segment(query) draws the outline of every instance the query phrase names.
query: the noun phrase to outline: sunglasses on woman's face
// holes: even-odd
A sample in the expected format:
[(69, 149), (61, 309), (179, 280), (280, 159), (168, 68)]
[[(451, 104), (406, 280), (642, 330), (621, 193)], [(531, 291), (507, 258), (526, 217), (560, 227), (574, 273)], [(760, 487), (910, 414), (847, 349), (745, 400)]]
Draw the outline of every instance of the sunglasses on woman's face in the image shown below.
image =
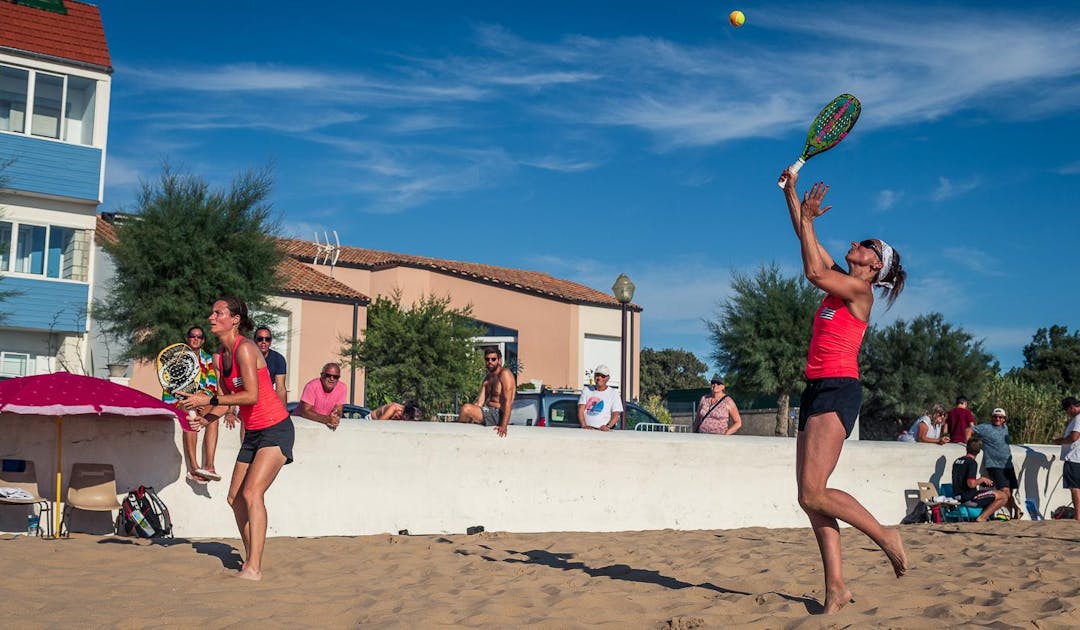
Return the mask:
[(875, 253), (879, 260), (883, 262), (883, 255), (880, 249), (876, 243), (872, 240), (867, 239), (859, 242), (860, 246), (871, 250)]

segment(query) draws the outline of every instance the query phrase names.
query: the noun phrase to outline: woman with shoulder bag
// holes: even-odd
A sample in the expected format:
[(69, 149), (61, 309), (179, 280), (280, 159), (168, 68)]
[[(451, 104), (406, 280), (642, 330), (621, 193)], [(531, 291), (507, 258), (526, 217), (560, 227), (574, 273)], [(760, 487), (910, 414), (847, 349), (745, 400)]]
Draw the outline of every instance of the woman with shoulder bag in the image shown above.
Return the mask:
[(727, 435), (735, 434), (742, 424), (739, 412), (732, 398), (725, 393), (725, 384), (719, 376), (714, 376), (711, 381), (711, 393), (701, 398), (698, 409), (698, 414), (694, 424), (694, 432)]

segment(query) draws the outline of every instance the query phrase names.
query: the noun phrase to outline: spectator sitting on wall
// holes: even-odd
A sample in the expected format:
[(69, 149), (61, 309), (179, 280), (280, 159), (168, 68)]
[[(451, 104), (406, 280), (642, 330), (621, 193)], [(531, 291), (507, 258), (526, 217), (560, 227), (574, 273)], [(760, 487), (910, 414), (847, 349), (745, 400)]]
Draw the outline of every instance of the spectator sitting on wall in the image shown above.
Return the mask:
[(410, 401), (403, 404), (395, 402), (391, 402), (380, 406), (371, 412), (371, 418), (375, 420), (394, 420), (419, 421), (423, 419), (422, 412), (420, 408), (414, 403)]
[(942, 432), (943, 427), (947, 414), (943, 404), (934, 404), (924, 415), (918, 417), (908, 430), (900, 434), (898, 441), (908, 442), (942, 444), (950, 443), (950, 437)]
[(337, 363), (327, 363), (323, 368), (319, 377), (311, 380), (304, 387), (301, 398), (300, 415), (308, 419), (324, 424), (333, 431), (339, 425), (343, 407), (347, 394), (347, 389), (340, 380), (341, 374), (341, 366)]

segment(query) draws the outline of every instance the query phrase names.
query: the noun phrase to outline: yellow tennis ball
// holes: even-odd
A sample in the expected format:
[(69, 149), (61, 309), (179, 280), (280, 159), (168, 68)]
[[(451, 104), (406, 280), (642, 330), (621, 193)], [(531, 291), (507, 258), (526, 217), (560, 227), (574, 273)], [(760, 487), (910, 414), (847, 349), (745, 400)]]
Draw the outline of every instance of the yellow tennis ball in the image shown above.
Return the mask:
[(742, 26), (745, 21), (745, 16), (742, 11), (736, 10), (729, 13), (729, 21), (732, 26), (737, 28)]

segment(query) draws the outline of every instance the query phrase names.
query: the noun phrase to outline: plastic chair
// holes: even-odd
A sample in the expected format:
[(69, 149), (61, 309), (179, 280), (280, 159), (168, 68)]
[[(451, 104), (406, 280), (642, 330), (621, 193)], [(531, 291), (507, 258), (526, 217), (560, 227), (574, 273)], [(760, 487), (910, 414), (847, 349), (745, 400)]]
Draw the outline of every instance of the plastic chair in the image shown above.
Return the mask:
[[(962, 503), (958, 505), (953, 506), (943, 511), (942, 516), (946, 522), (964, 522), (975, 521), (982, 512), (983, 508), (976, 506), (970, 506)], [(941, 493), (946, 496), (955, 496), (952, 483), (943, 483), (941, 486)]]
[(68, 524), (72, 508), (90, 511), (109, 511), (118, 510), (122, 507), (117, 498), (117, 489), (114, 468), (109, 464), (75, 463), (72, 467), (66, 501), (61, 522), (60, 536), (70, 537)]
[[(33, 460), (9, 459), (3, 459), (0, 468), (0, 487), (13, 488), (23, 491), (32, 496), (28, 498), (0, 497), (0, 505), (39, 506), (38, 511), (39, 520), (38, 535), (44, 537), (53, 538), (53, 528), (52, 507), (49, 501), (41, 497), (37, 480), (35, 466)], [(46, 522), (42, 528), (42, 519)], [(47, 527), (47, 536), (43, 533)]]

